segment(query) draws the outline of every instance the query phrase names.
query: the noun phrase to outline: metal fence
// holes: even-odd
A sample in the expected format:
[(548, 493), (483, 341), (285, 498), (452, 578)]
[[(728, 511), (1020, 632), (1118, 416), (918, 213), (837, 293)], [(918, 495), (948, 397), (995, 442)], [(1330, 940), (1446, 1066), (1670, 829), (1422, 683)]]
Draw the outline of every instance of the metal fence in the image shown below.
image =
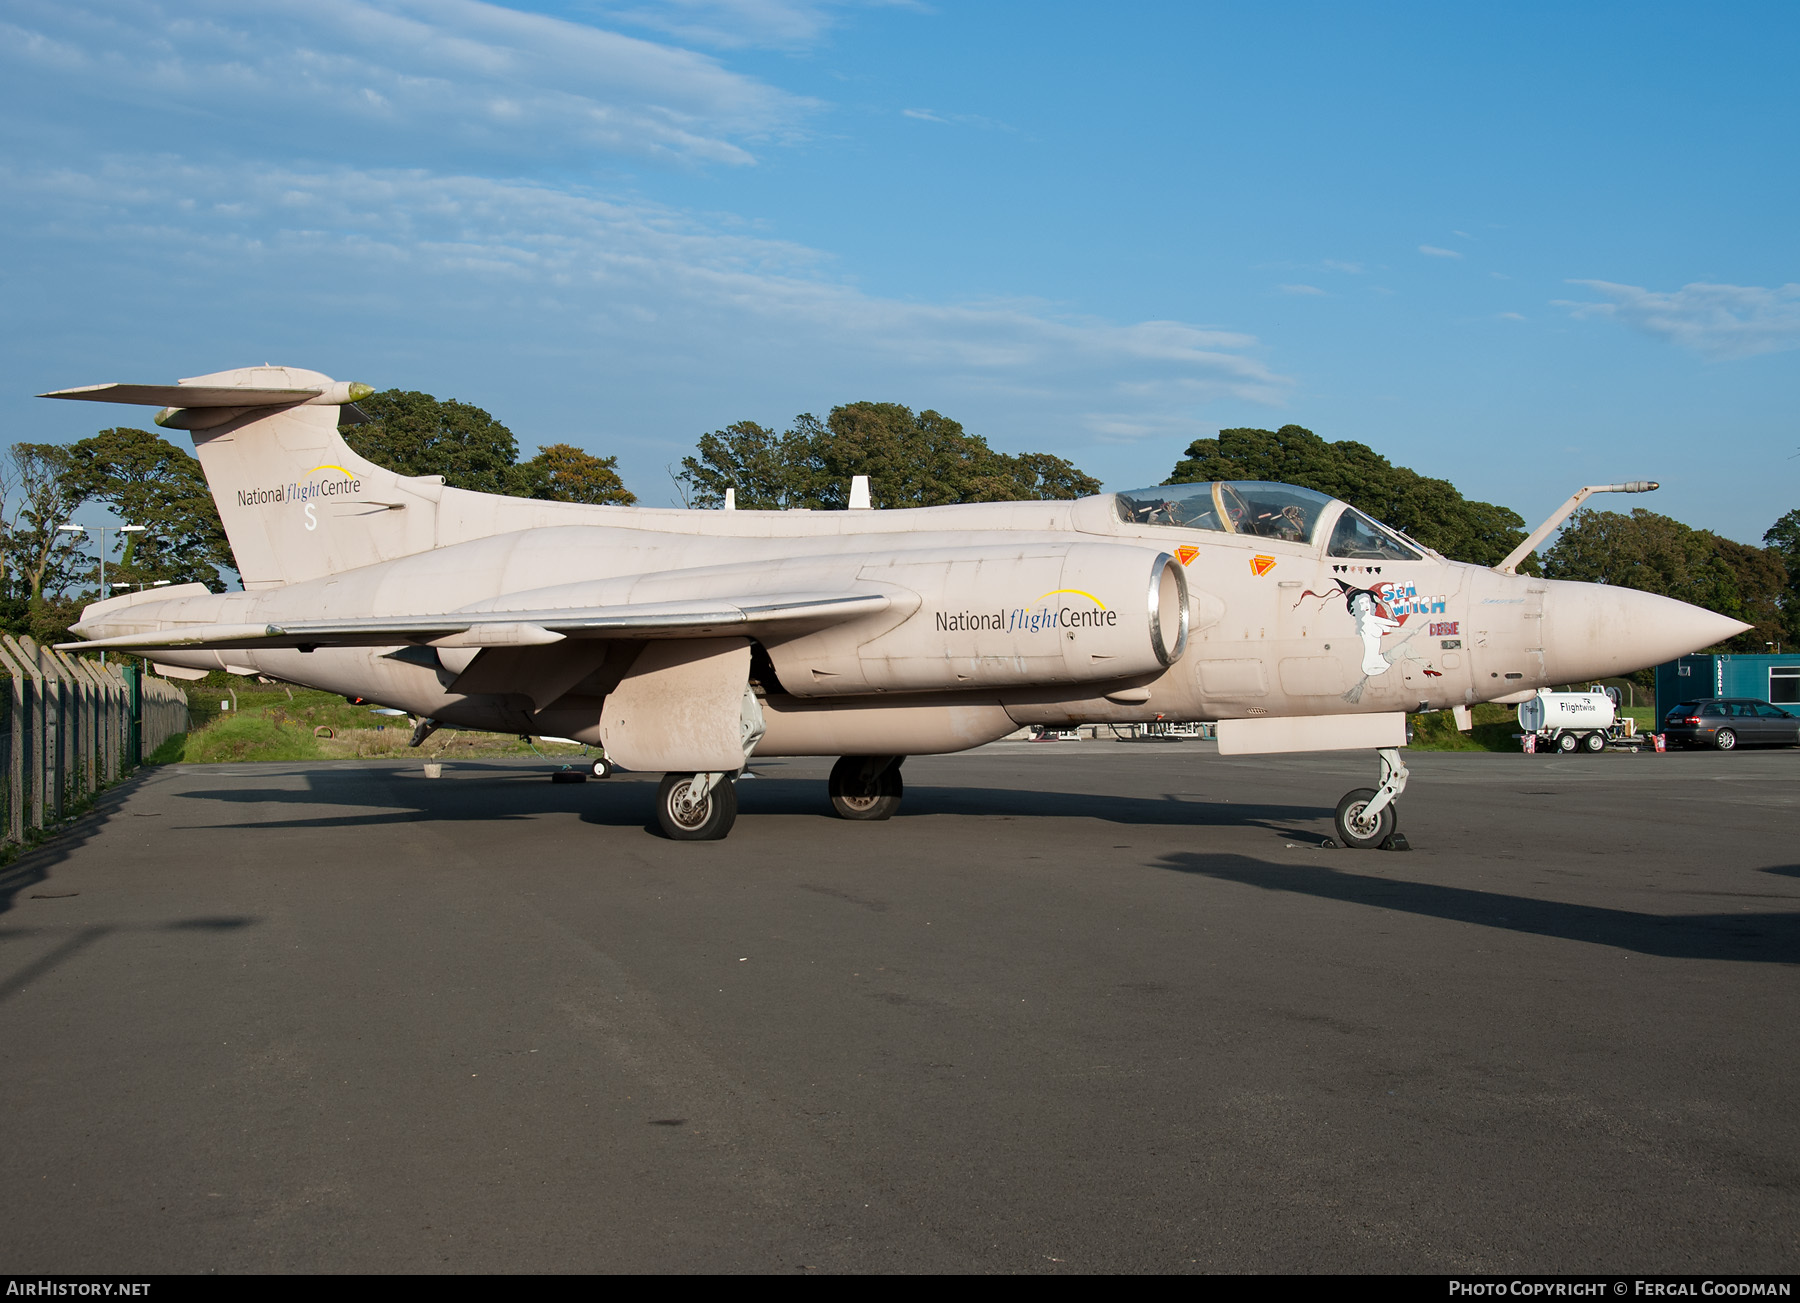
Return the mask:
[(30, 830), (58, 822), (85, 799), (128, 773), (171, 737), (189, 730), (187, 695), (171, 682), (142, 674), (141, 666), (108, 664), (68, 655), (36, 644), (30, 637), (0, 636), (0, 674), (6, 681), (0, 700), (6, 710), (6, 728), (0, 736), (0, 763), (4, 763), (4, 840), (24, 842)]

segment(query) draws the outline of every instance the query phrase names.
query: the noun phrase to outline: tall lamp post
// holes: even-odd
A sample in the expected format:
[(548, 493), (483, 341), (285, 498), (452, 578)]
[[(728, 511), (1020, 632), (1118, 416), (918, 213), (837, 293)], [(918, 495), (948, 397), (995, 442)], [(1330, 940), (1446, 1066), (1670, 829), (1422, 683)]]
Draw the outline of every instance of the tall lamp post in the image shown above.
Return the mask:
[[(146, 527), (141, 525), (97, 526), (90, 528), (72, 522), (59, 525), (57, 531), (72, 534), (85, 535), (96, 531), (100, 536), (99, 562), (100, 598), (104, 601), (108, 597), (105, 573), (105, 563), (108, 533), (131, 534), (146, 531)], [(104, 652), (101, 652), (101, 661), (105, 659)]]

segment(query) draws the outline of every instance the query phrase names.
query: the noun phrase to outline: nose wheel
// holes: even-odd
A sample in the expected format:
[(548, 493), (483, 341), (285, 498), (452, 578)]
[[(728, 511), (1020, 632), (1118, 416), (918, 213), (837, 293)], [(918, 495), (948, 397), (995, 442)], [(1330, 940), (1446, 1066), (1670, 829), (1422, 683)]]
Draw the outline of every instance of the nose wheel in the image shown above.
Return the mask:
[(673, 840), (719, 840), (726, 836), (735, 822), (738, 807), (735, 786), (729, 775), (718, 773), (670, 773), (663, 776), (657, 793), (657, 818), (662, 831)]
[(1409, 849), (1404, 837), (1397, 831), (1397, 798), (1404, 790), (1409, 776), (1396, 748), (1381, 748), (1378, 753), (1381, 763), (1381, 783), (1376, 789), (1359, 788), (1347, 793), (1336, 806), (1334, 827), (1339, 845), (1353, 849)]

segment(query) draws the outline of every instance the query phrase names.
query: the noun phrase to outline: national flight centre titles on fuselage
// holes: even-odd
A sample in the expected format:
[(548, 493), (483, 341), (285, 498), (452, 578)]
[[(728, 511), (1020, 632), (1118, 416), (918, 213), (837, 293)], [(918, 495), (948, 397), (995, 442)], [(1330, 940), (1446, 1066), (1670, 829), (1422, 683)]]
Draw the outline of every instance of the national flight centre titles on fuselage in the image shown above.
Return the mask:
[(935, 613), (936, 629), (940, 632), (993, 632), (1036, 631), (1042, 629), (1116, 627), (1117, 611), (1103, 609), (1084, 610), (1066, 606), (1059, 608), (1017, 608), (986, 613), (969, 612)]

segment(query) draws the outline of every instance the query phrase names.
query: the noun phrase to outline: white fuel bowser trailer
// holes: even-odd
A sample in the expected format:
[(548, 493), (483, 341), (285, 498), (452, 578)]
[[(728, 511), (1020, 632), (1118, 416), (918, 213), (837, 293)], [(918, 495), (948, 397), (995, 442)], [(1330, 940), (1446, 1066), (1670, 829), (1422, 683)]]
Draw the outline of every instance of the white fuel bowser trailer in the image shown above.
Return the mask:
[(1519, 704), (1516, 714), (1525, 738), (1532, 743), (1529, 749), (1540, 751), (1598, 753), (1610, 746), (1636, 752), (1647, 740), (1636, 732), (1635, 720), (1618, 716), (1618, 689), (1594, 685), (1584, 692), (1556, 692), (1541, 688), (1535, 696)]

